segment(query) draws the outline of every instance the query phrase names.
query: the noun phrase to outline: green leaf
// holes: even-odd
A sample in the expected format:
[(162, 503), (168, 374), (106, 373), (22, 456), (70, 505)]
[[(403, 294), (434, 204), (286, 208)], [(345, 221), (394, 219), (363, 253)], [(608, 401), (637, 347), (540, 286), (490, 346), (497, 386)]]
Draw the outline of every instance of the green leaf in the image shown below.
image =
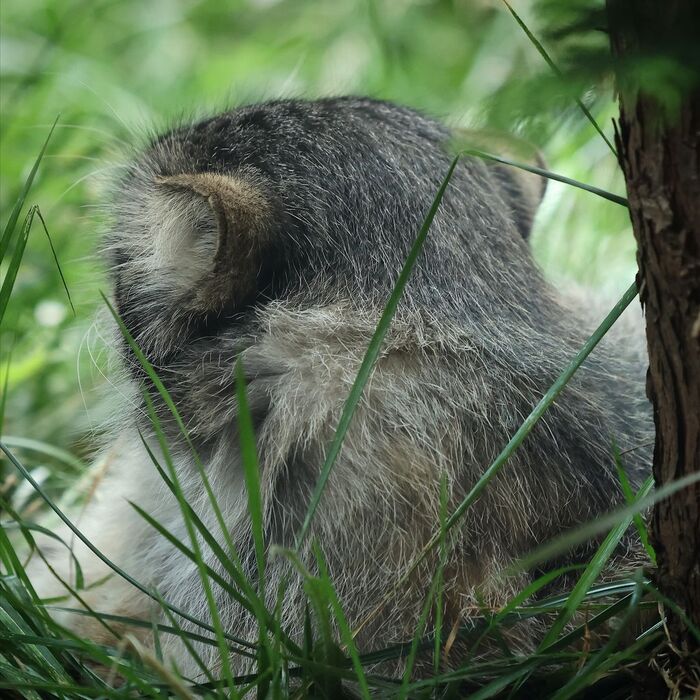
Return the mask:
[[(259, 597), (247, 578), (235, 550), (232, 551), (232, 557), (227, 554), (211, 532), (188, 503), (184, 501), (182, 505), (187, 511), (188, 516), (201, 536), (217, 558), (240, 591), (226, 582), (218, 575), (217, 583), (225, 588), (233, 598), (259, 620), (263, 620), (267, 627), (274, 630), (284, 641), (286, 645), (293, 653), (300, 654), (300, 649), (281, 628), (279, 621), (272, 616), (266, 608), (263, 600)], [(162, 468), (142, 434), (141, 437), (142, 443), (154, 466), (165, 484), (175, 496), (175, 485)], [(210, 575), (214, 575), (214, 571), (210, 569)], [(169, 537), (173, 537), (171, 533), (167, 533)]]
[(9, 448), (21, 449), (35, 452), (37, 453), (56, 460), (69, 467), (78, 474), (83, 473), (87, 466), (83, 461), (79, 459), (69, 452), (43, 441), (31, 438), (3, 435), (2, 440)]
[(66, 294), (68, 301), (75, 318), (76, 312), (61, 265), (60, 264), (57, 253), (47, 226), (40, 209), (37, 205), (36, 209), (36, 213), (41, 223), (49, 244), (53, 258), (61, 280), (62, 285)]
[(640, 581), (628, 603), (628, 610), (614, 630), (607, 642), (588, 661), (576, 674), (575, 676), (552, 696), (552, 700), (565, 700), (575, 696), (579, 691), (593, 683), (608, 667), (614, 663), (612, 653), (623, 633), (628, 630), (633, 618), (638, 614), (637, 609), (642, 588)]
[[(148, 391), (144, 390), (143, 395), (149, 418), (156, 434), (156, 438), (168, 468), (170, 478), (174, 486), (174, 491), (182, 516), (191, 546), (191, 550), (187, 550), (185, 546), (174, 538), (168, 540), (180, 551), (187, 554), (188, 558), (195, 563), (204, 594), (207, 607), (218, 643), (219, 654), (224, 676), (230, 689), (234, 689), (234, 682), (230, 662), (231, 651), (228, 646), (221, 618), (211, 585), (210, 576), (211, 568), (205, 563), (195, 527), (189, 515), (188, 505), (182, 488), (176, 468), (172, 460), (164, 433)], [(161, 534), (165, 535), (168, 531), (131, 501), (131, 505)]]

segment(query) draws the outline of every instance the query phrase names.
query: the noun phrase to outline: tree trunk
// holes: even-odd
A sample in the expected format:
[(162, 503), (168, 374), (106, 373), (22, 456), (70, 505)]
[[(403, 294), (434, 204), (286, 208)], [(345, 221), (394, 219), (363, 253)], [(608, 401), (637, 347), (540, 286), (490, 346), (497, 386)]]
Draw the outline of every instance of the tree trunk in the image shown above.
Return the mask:
[[(638, 283), (645, 312), (649, 360), (647, 391), (653, 406), (656, 435), (654, 454), (654, 474), (657, 487), (700, 470), (700, 87), (691, 74), (675, 104), (663, 103), (642, 83), (631, 87), (619, 73), (620, 113), (617, 143), (619, 160), (626, 179), (631, 218), (638, 247)], [(611, 44), (618, 66), (641, 55), (691, 56), (690, 74), (696, 66), (700, 25), (697, 0), (607, 0)], [(656, 505), (650, 528), (658, 562), (657, 583), (660, 590), (683, 610), (695, 626), (700, 628), (700, 483), (696, 482)], [(680, 616), (666, 608), (671, 642), (686, 660), (698, 653), (698, 642)]]

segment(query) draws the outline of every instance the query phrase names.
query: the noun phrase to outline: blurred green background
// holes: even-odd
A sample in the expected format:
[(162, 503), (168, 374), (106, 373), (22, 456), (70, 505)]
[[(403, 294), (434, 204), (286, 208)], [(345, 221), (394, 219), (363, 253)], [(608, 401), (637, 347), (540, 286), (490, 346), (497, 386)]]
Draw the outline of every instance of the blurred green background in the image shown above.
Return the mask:
[[(611, 139), (616, 103), (610, 89), (557, 80), (500, 0), (238, 0), (3, 0), (1, 37), (0, 206), (3, 225), (55, 117), (61, 116), (27, 203), (41, 207), (75, 305), (76, 317), (71, 312), (45, 235), (36, 221), (0, 336), (2, 351), (1, 378), (7, 369), (8, 392), (3, 431), (37, 471), (60, 461), (68, 477), (71, 470), (67, 460), (46, 453), (48, 444), (84, 457), (110, 404), (99, 400), (109, 371), (109, 338), (93, 320), (106, 281), (95, 253), (103, 221), (100, 209), (109, 175), (147, 131), (166, 127), (171, 121), (262, 98), (355, 93), (390, 99), (426, 110), (454, 125), (516, 132), (540, 147), (552, 170), (622, 195), (625, 191), (613, 155), (573, 102), (576, 95), (588, 105)], [(613, 297), (627, 287), (634, 274), (634, 244), (625, 209), (581, 191), (551, 182), (533, 234), (534, 251), (550, 279), (579, 281)], [(543, 21), (528, 1), (515, 5), (535, 33)]]

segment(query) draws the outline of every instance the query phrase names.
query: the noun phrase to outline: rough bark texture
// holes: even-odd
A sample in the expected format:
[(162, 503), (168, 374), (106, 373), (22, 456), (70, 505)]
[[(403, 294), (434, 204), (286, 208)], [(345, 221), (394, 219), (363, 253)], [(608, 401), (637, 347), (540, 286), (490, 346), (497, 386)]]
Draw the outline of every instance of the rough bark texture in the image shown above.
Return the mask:
[[(679, 109), (669, 112), (641, 86), (637, 91), (620, 82), (620, 116), (617, 142), (619, 157), (626, 179), (632, 222), (638, 245), (640, 299), (645, 308), (650, 363), (647, 390), (653, 404), (656, 435), (653, 470), (658, 487), (700, 470), (700, 88), (696, 82), (682, 97)], [(658, 584), (663, 593), (679, 605), (696, 626), (700, 626), (700, 483), (696, 482), (655, 506), (651, 530), (658, 561)], [(697, 0), (638, 0), (631, 2), (608, 0), (612, 47), (617, 59), (625, 60), (641, 52), (652, 54), (683, 46), (683, 41), (699, 42)], [(678, 615), (667, 609), (671, 640), (682, 656), (698, 654), (697, 641)]]

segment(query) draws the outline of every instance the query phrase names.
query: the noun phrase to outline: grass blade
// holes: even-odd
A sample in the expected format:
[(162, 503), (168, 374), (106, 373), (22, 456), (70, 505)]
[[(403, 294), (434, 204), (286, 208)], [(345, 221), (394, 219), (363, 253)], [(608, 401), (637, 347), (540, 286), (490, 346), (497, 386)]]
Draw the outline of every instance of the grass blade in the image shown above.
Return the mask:
[(346, 650), (351, 659), (359, 688), (362, 697), (368, 700), (371, 696), (366, 676), (353, 638), (351, 629), (348, 623), (341, 604), (330, 578), (325, 560), (319, 547), (315, 546), (314, 551), (319, 567), (319, 589), (326, 597), (330, 605), (340, 630), (342, 640)]
[[(205, 562), (194, 524), (189, 516), (186, 499), (162, 429), (152, 401), (146, 389), (143, 394), (150, 420), (155, 431), (157, 440), (169, 471), (171, 480), (175, 488), (175, 494), (192, 549), (185, 552), (185, 546), (173, 539), (169, 540), (196, 565), (206, 602), (208, 611), (212, 621), (215, 635), (217, 639), (222, 667), (230, 689), (234, 688), (233, 675), (230, 664), (230, 654), (216, 600), (213, 593), (210, 577), (210, 569)], [(165, 535), (167, 531), (135, 504), (131, 504), (161, 535)]]
[(416, 261), (426, 239), (428, 232), (459, 160), (459, 156), (455, 156), (442, 182), (410, 251), (369, 344), (345, 405), (309, 504), (305, 518), (296, 539), (296, 549), (299, 550), (308, 532), (312, 520), (321, 498), (324, 488), (339, 452), (356, 408), (359, 403), (365, 386), (370, 377), (373, 366), (376, 360)]
[[(191, 439), (178, 410), (173, 401), (167, 389), (162, 382), (152, 365), (140, 349), (119, 315), (113, 307), (105, 295), (100, 293), (123, 337), (136, 357), (139, 363), (153, 384), (175, 421), (179, 431), (190, 449), (195, 464), (220, 529), (230, 553), (230, 561), (237, 561), (236, 550), (226, 523), (196, 448)], [(153, 461), (157, 466), (157, 460)], [(188, 505), (185, 500), (184, 505)]]
[(28, 438), (5, 435), (1, 437), (3, 441), (9, 448), (28, 450), (56, 460), (69, 467), (78, 474), (82, 473), (87, 467), (84, 462), (69, 452), (42, 441)]
[(520, 560), (517, 565), (517, 570), (528, 569), (571, 549), (610, 529), (622, 520), (644, 511), (660, 501), (700, 480), (700, 473), (692, 473), (682, 478), (664, 485), (643, 498), (636, 499), (634, 504), (628, 505), (613, 511), (590, 522), (547, 543)]
[(9, 380), (12, 363), (12, 357), (16, 335), (13, 334), (9, 343), (10, 348), (7, 354), (7, 362), (3, 381), (2, 392), (0, 396), (0, 426), (5, 426), (5, 411), (8, 392)]
[(41, 162), (60, 116), (59, 114), (55, 120), (43, 145), (24, 184), (19, 196), (13, 208), (0, 240), (0, 260), (3, 260), (6, 252), (8, 248), (23, 206), (33, 182), (37, 171)]
[[(137, 344), (121, 318), (104, 294), (101, 295), (122, 335), (173, 417), (180, 433), (190, 448), (193, 458), (219, 526), (231, 553), (231, 557), (228, 561), (236, 562), (236, 551), (226, 524), (200, 458), (172, 398), (153, 367)], [(288, 636), (283, 634), (278, 623), (273, 620), (272, 625), (277, 632), (283, 635), (288, 646), (295, 653), (300, 653), (299, 649)], [(269, 620), (270, 616), (264, 606), (264, 602), (259, 602), (260, 609), (257, 617)], [(193, 513), (185, 499), (178, 499), (184, 513)], [(246, 646), (251, 646), (250, 643), (225, 635), (230, 639)], [(152, 421), (157, 421), (157, 417), (151, 408), (149, 409)], [(164, 442), (160, 448), (167, 450), (167, 446)], [(256, 601), (254, 594), (250, 599)], [(151, 399), (146, 396), (147, 402)]]
[[(554, 642), (567, 623), (573, 616), (578, 609), (588, 591), (601, 572), (632, 522), (633, 515), (630, 514), (617, 523), (602, 543), (586, 567), (574, 588), (568, 596), (564, 608), (555, 622), (549, 630), (540, 644), (538, 649), (542, 650)], [(645, 482), (637, 496), (637, 500), (644, 498), (651, 490), (653, 486), (653, 479), (651, 475)]]
[(611, 663), (613, 650), (634, 616), (636, 615), (642, 587), (639, 581), (628, 603), (628, 610), (606, 643), (579, 671), (576, 675), (553, 695), (552, 700), (563, 700), (575, 696), (579, 691), (595, 682), (604, 669)]
[(236, 393), (239, 409), (238, 425), (242, 462), (248, 501), (248, 506), (257, 561), (259, 594), (264, 597), (265, 559), (265, 550), (263, 516), (259, 471), (255, 437), (252, 421), (247, 399), (246, 383), (240, 358), (238, 358), (235, 365)]
[(548, 179), (556, 181), (578, 188), (624, 207), (629, 208), (629, 203), (627, 199), (623, 197), (599, 188), (536, 166), (516, 161), (475, 148), (469, 148), (465, 149), (460, 149), (460, 153), (499, 163), (520, 169), (540, 176)]
[[(238, 591), (227, 582), (220, 578), (216, 582), (224, 587), (235, 600), (259, 620), (264, 620), (267, 627), (272, 629), (283, 638), (285, 643), (294, 654), (301, 655), (301, 650), (279, 627), (278, 621), (269, 612), (251, 585), (244, 573), (238, 555), (231, 559), (189, 504), (184, 502), (188, 515), (199, 533), (222, 565), (240, 591)], [(175, 487), (171, 480), (160, 465), (145, 439), (141, 436), (142, 443), (157, 471), (170, 491), (175, 495)]]
[(556, 399), (581, 365), (612, 325), (637, 295), (636, 283), (633, 283), (576, 355), (572, 361), (557, 379), (523, 423), (499, 455), (479, 479), (448, 520), (445, 529), (450, 530), (458, 521), (471, 504), (477, 499), (490, 480), (504, 465), (510, 456), (524, 440), (547, 410)]
[[(96, 556), (112, 570), (126, 581), (157, 602), (162, 599), (122, 569), (107, 557), (86, 537), (45, 492), (32, 476), (31, 474), (2, 441), (0, 441), (0, 449), (20, 473), (24, 479), (28, 481), (39, 495), (81, 542)], [(204, 621), (200, 620), (168, 602), (167, 606), (171, 611), (195, 625), (213, 633), (215, 629)], [(232, 635), (226, 634), (226, 638), (233, 643), (246, 647), (249, 643)]]
[(48, 230), (47, 226), (40, 209), (37, 206), (36, 213), (41, 223), (49, 244), (54, 261), (56, 266), (65, 292), (74, 317), (77, 315), (64, 274), (58, 258), (58, 256), (51, 237)]
[(32, 206), (25, 219), (21, 230), (0, 291), (0, 322), (2, 322), (11, 294), (21, 262), (26, 246), (31, 227), (37, 208)]
[[(475, 502), (492, 479), (504, 466), (509, 458), (524, 440), (547, 410), (556, 399), (577, 370), (617, 319), (637, 295), (636, 283), (633, 283), (628, 289), (545, 394), (490, 466), (484, 472), (448, 519), (445, 525), (446, 532), (454, 527), (470, 506)], [(379, 605), (367, 615), (355, 631), (355, 635), (377, 615), (382, 608), (392, 597), (398, 588), (406, 582), (417, 567), (440, 541), (440, 530), (433, 535)]]
[[(562, 72), (556, 65), (543, 46), (530, 30), (525, 23), (512, 7), (507, 0), (502, 0), (509, 11), (523, 31), (547, 64), (558, 77), (564, 79)], [(591, 124), (605, 142), (613, 155), (617, 158), (617, 153), (615, 148), (612, 143), (604, 133), (591, 113), (580, 98), (576, 98), (576, 103)]]
[[(616, 443), (613, 441), (613, 451), (616, 468), (622, 491), (628, 504), (632, 504), (636, 498), (626, 472), (622, 463), (622, 456)], [(637, 513), (632, 517), (642, 544), (653, 566), (656, 566), (656, 554), (653, 547), (650, 542), (647, 527), (641, 515)]]

